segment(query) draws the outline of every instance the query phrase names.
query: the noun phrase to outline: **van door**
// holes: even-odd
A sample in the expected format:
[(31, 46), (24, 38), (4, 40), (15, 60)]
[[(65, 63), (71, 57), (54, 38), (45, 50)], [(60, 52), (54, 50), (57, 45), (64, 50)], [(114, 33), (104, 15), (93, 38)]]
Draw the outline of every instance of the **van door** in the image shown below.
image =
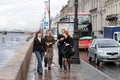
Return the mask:
[(113, 36), (113, 40), (114, 39), (120, 43), (120, 32), (114, 32)]
[(117, 41), (118, 41), (117, 33), (114, 33), (113, 38), (114, 39)]
[(120, 43), (120, 32), (118, 32), (117, 37), (118, 42)]

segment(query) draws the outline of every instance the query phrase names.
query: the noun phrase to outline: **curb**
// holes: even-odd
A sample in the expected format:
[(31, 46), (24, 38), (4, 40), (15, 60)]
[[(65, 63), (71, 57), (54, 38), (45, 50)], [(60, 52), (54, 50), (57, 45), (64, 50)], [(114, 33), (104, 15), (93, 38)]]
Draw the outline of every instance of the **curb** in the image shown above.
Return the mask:
[(80, 60), (87, 65), (101, 74), (110, 80), (114, 80), (114, 79), (110, 77), (101, 71), (97, 69), (91, 65), (81, 59)]

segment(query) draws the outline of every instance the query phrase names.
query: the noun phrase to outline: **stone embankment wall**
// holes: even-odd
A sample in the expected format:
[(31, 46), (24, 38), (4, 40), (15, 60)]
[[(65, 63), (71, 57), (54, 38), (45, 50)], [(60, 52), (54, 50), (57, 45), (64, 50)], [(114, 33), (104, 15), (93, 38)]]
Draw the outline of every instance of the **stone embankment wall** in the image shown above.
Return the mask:
[(32, 54), (33, 40), (33, 38), (27, 42), (16, 54), (5, 66), (0, 72), (0, 80), (26, 80), (27, 79), (27, 75), (28, 69), (30, 62)]

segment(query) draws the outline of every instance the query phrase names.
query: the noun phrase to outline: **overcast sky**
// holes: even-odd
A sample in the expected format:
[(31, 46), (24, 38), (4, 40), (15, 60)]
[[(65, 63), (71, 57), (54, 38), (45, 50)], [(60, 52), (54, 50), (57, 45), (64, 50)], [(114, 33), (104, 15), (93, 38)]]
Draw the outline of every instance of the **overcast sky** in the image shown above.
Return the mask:
[[(44, 15), (45, 6), (44, 1), (47, 1), (45, 0), (0, 0), (0, 30), (7, 30), (14, 29), (29, 30), (38, 30), (39, 28), (40, 22)], [(68, 3), (66, 2), (69, 0), (51, 0), (51, 16), (54, 17), (55, 17), (56, 14), (59, 14), (59, 12), (64, 5)]]

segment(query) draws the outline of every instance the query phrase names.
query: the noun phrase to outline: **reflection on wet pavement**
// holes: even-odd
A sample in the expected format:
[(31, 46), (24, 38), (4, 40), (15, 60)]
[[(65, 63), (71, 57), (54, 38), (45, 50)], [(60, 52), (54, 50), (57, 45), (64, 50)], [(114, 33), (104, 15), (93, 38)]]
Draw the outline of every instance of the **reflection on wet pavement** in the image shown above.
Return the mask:
[[(53, 63), (52, 66), (51, 70), (46, 69), (48, 68), (43, 67), (44, 73), (43, 71), (43, 75), (39, 75), (37, 72), (36, 66), (37, 68), (37, 63), (35, 55), (33, 53), (32, 60), (31, 64), (33, 64), (31, 69), (33, 69), (33, 70), (29, 70), (28, 79), (26, 80), (84, 80), (83, 76), (80, 74), (80, 65), (78, 64), (74, 65), (76, 64), (72, 65), (74, 64), (71, 64), (71, 71), (66, 71), (68, 72), (64, 71), (63, 67), (62, 70), (60, 67), (59, 69), (58, 60), (57, 61), (58, 57), (57, 55), (54, 55), (54, 60), (53, 61), (54, 65)], [(35, 79), (32, 79), (33, 73), (35, 77)], [(44, 61), (43, 64), (44, 66)], [(34, 74), (33, 72), (34, 71)]]

